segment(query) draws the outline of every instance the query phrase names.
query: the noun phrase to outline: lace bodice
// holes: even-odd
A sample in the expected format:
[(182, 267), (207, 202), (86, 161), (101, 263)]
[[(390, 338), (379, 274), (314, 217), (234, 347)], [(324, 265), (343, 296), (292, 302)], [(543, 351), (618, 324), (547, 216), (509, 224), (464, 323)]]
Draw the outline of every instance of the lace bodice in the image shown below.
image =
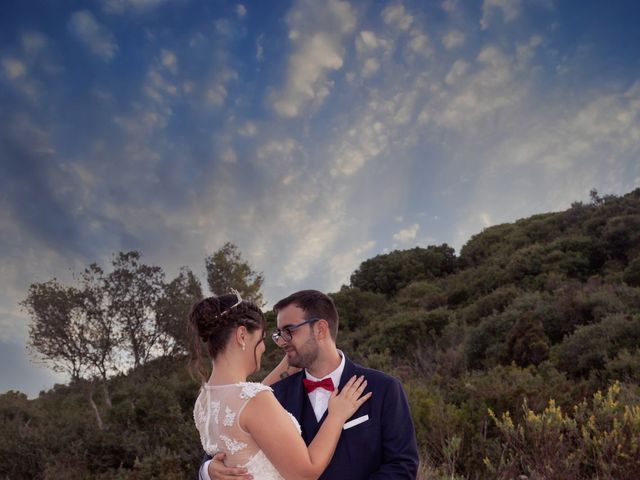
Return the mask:
[[(255, 480), (281, 480), (283, 479), (252, 438), (250, 434), (241, 428), (238, 420), (241, 413), (249, 401), (259, 393), (265, 391), (271, 391), (271, 388), (259, 383), (243, 382), (236, 384), (215, 386), (204, 384), (194, 405), (194, 416), (195, 424), (199, 432), (203, 448), (210, 455), (220, 452), (226, 452), (225, 463), (229, 466), (241, 466), (246, 467)], [(290, 415), (299, 432), (300, 427), (296, 419)]]

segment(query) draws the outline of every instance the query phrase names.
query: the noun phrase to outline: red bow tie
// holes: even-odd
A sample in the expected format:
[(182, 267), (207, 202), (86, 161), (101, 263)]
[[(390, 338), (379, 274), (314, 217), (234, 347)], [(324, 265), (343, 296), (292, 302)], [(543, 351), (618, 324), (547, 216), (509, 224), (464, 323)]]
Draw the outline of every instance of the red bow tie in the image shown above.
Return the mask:
[(317, 388), (323, 388), (331, 392), (335, 389), (333, 382), (331, 378), (327, 378), (319, 381), (314, 381), (304, 378), (303, 379), (303, 383), (306, 390), (308, 394)]

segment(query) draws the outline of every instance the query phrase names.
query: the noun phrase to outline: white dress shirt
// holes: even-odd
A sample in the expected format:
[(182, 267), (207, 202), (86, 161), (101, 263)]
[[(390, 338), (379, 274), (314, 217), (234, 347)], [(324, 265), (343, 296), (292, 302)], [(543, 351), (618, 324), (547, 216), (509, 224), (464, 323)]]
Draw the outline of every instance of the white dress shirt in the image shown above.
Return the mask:
[[(314, 411), (318, 423), (328, 408), (328, 403), (331, 396), (331, 392), (323, 388), (317, 388), (308, 394), (309, 399)], [(345, 366), (345, 358), (342, 352), (338, 350), (341, 357), (341, 361), (338, 367), (332, 372), (321, 378), (317, 378), (313, 376), (305, 369), (305, 375), (308, 380), (317, 381), (323, 380), (330, 377), (336, 390), (339, 386), (341, 377)]]

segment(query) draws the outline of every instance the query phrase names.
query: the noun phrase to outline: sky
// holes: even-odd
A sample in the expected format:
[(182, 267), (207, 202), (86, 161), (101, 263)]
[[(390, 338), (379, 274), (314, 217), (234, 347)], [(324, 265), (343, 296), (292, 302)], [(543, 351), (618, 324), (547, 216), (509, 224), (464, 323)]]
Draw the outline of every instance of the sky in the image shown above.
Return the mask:
[(592, 187), (602, 194), (622, 195), (640, 186), (640, 3), (634, 0), (599, 1), (579, 0), (280, 0), (276, 1), (168, 0), (4, 0), (0, 6), (0, 391), (19, 390), (32, 397), (66, 378), (33, 361), (26, 350), (29, 318), (19, 304), (26, 296), (30, 284), (54, 278), (73, 285), (73, 275), (94, 261), (107, 268), (114, 252), (140, 250), (145, 262), (161, 266), (171, 280), (185, 264), (204, 281), (204, 258), (229, 241), (237, 244), (244, 258), (265, 277), (263, 291), (269, 304), (303, 287), (336, 292), (363, 260), (392, 250), (447, 243), (458, 251), (472, 236), (487, 227), (544, 212), (564, 210), (575, 201), (588, 201)]

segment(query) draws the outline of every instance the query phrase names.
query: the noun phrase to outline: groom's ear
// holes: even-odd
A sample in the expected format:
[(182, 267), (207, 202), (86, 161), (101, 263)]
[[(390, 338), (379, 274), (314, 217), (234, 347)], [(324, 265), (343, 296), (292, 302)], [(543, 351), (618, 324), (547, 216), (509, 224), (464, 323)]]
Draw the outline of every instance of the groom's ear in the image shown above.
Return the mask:
[(320, 319), (316, 324), (317, 326), (317, 332), (316, 336), (321, 339), (324, 339), (330, 337), (330, 333), (329, 326), (328, 322), (324, 319)]

